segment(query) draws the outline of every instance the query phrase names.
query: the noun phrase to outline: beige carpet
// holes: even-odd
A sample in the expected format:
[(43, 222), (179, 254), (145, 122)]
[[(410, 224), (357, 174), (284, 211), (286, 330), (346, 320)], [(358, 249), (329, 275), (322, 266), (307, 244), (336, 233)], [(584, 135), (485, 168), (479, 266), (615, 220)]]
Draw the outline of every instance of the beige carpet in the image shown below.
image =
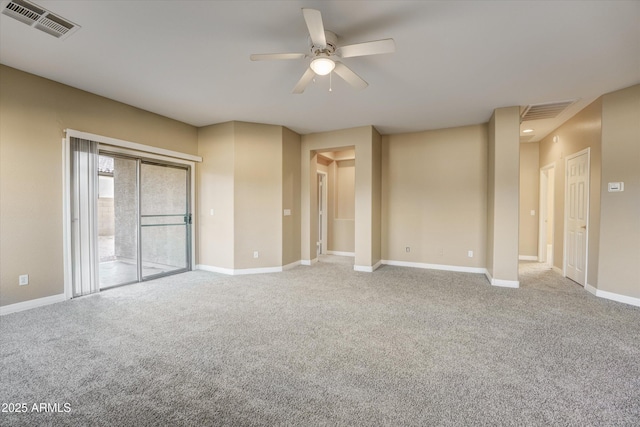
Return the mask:
[[(28, 413), (0, 413), (1, 425), (302, 425), (577, 425), (637, 426), (640, 419), (640, 309), (594, 297), (574, 283), (534, 263), (523, 266), (520, 290), (491, 287), (482, 275), (384, 266), (373, 274), (353, 272), (350, 258), (328, 257), (312, 267), (299, 267), (283, 273), (234, 277), (199, 271), (109, 290), (97, 295), (2, 317), (0, 321), (0, 403), (26, 403)], [(64, 409), (60, 412), (38, 413), (30, 409), (42, 402)]]

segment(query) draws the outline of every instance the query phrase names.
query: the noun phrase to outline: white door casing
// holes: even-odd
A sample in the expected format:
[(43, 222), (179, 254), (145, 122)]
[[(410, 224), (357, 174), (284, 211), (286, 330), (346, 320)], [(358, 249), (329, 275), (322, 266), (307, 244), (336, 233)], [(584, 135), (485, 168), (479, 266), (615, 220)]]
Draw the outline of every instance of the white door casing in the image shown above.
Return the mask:
[(540, 181), (539, 220), (538, 255), (538, 261), (547, 264), (549, 268), (553, 268), (554, 217), (554, 182), (555, 164), (551, 164), (540, 168)]
[(327, 226), (328, 222), (327, 207), (327, 174), (317, 170), (318, 184), (318, 211), (319, 219), (318, 240), (318, 255), (327, 254), (327, 233), (328, 231)]
[(582, 285), (586, 286), (587, 272), (588, 226), (589, 206), (590, 150), (586, 149), (567, 157), (566, 162), (565, 195), (565, 254), (564, 258), (565, 276)]
[[(71, 232), (72, 215), (71, 204), (72, 195), (70, 190), (72, 181), (71, 166), (71, 156), (70, 139), (74, 137), (97, 142), (99, 150), (102, 145), (109, 146), (108, 151), (121, 154), (138, 156), (142, 153), (145, 158), (182, 164), (190, 166), (190, 182), (195, 182), (195, 162), (202, 162), (202, 157), (132, 142), (84, 132), (71, 129), (65, 129), (66, 136), (62, 140), (62, 161), (63, 227), (64, 294), (66, 299), (71, 299), (73, 295), (72, 241)], [(194, 212), (195, 206), (195, 186), (191, 185), (189, 190), (190, 212)], [(195, 239), (193, 234), (195, 229), (195, 218), (190, 231), (190, 246), (191, 254), (195, 254)], [(190, 268), (194, 268), (194, 257), (190, 258)]]

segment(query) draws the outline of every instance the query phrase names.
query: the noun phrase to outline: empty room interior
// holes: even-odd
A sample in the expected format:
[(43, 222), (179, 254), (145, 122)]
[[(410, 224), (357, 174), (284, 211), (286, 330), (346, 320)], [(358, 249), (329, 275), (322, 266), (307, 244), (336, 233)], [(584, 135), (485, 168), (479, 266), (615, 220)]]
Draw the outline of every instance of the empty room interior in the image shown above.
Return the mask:
[(640, 1), (107, 1), (1, 0), (0, 23), (0, 425), (638, 425), (640, 418)]

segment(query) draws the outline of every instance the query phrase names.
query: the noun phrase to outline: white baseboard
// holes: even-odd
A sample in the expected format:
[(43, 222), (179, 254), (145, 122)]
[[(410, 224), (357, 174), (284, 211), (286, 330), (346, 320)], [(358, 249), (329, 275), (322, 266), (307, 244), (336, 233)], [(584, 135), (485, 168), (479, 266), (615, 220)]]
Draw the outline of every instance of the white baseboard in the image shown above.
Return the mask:
[(66, 299), (65, 294), (59, 294), (57, 295), (40, 298), (17, 303), (4, 306), (0, 306), (0, 315), (4, 315), (18, 312), (48, 305), (65, 301)]
[(301, 260), (300, 263), (301, 265), (310, 266), (318, 262), (318, 258), (315, 258), (311, 260)]
[(474, 267), (458, 266), (434, 264), (420, 263), (402, 261), (388, 260), (383, 260), (382, 263), (389, 265), (405, 267), (410, 267), (426, 269), (431, 269), (448, 271), (484, 274), (493, 286), (513, 288), (519, 288), (519, 281), (496, 279), (489, 274), (486, 268), (480, 267)]
[(207, 271), (217, 273), (229, 275), (233, 275), (234, 269), (225, 268), (221, 267), (205, 265), (201, 264), (197, 264), (195, 267), (197, 271), (198, 270)]
[(235, 275), (245, 275), (256, 274), (275, 273), (283, 271), (283, 267), (271, 267), (257, 268), (239, 269), (235, 269), (233, 273)]
[(561, 275), (564, 276), (564, 271), (560, 268), (553, 266), (552, 265), (552, 270)]
[(382, 261), (378, 261), (377, 263), (372, 266), (368, 266), (354, 265), (354, 271), (363, 272), (373, 272), (379, 268), (382, 264)]
[(513, 288), (519, 288), (519, 281), (517, 280), (511, 280), (497, 279), (493, 278), (491, 274), (485, 268), (485, 275), (489, 281), (492, 286), (500, 287)]
[(611, 300), (635, 306), (640, 307), (640, 298), (637, 298), (619, 294), (607, 291), (600, 290), (591, 285), (586, 284), (585, 289), (589, 292), (597, 297)]
[(355, 257), (355, 253), (353, 252), (334, 251), (327, 250), (327, 254), (330, 255), (347, 256), (351, 257)]
[(257, 274), (272, 273), (281, 272), (286, 269), (290, 269), (300, 264), (296, 262), (285, 266), (256, 268), (242, 269), (232, 269), (213, 266), (203, 265), (202, 264), (196, 265), (196, 269), (206, 271), (224, 274), (229, 275), (240, 275)]
[(519, 255), (519, 260), (528, 261), (538, 261), (538, 257), (534, 255)]
[(382, 260), (381, 263), (387, 265), (418, 268), (460, 272), (477, 273), (483, 274), (487, 271), (485, 268), (481, 268), (460, 266), (433, 264), (422, 263), (401, 261), (391, 260)]

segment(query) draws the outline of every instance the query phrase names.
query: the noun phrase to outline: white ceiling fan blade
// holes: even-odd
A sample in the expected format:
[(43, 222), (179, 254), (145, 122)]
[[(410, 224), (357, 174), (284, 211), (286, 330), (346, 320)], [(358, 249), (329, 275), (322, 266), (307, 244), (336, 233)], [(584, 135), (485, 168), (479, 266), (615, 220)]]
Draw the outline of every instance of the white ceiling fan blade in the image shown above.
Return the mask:
[(359, 90), (366, 88), (369, 84), (344, 64), (340, 62), (336, 62), (334, 72), (348, 83), (355, 88)]
[(321, 12), (317, 10), (313, 9), (303, 8), (302, 10), (303, 14), (313, 45), (323, 50), (326, 46), (325, 32), (322, 20)]
[(307, 86), (313, 79), (315, 75), (314, 71), (310, 68), (307, 68), (307, 69), (292, 91), (292, 93), (296, 94), (300, 94), (303, 93)]
[(384, 39), (380, 40), (360, 43), (340, 47), (339, 51), (339, 55), (344, 58), (379, 54), (392, 53), (395, 51), (395, 43), (393, 39)]
[(252, 61), (273, 60), (281, 60), (300, 59), (304, 59), (307, 55), (303, 53), (268, 53), (266, 54), (253, 54), (249, 56)]

